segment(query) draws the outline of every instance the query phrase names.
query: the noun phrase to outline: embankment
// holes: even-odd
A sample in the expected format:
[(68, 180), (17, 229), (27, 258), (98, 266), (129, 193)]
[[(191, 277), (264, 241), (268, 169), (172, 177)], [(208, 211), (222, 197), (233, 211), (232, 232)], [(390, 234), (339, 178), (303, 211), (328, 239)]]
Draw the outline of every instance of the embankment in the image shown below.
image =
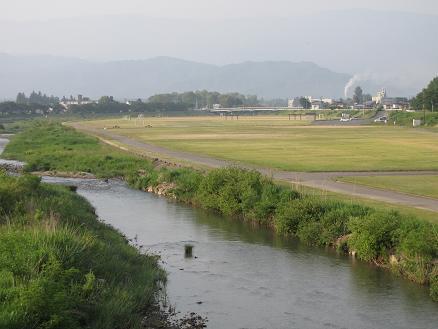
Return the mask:
[(256, 224), (268, 226), (276, 230), (278, 234), (295, 235), (305, 243), (321, 246), (333, 246), (350, 253), (361, 259), (389, 269), (396, 273), (420, 284), (430, 285), (430, 296), (438, 301), (438, 225), (410, 216), (406, 216), (394, 211), (384, 211), (349, 202), (335, 201), (300, 193), (290, 188), (279, 186), (257, 172), (233, 168), (217, 169), (204, 173), (187, 168), (169, 168), (155, 165), (149, 161), (100, 144), (97, 139), (86, 136), (71, 129), (57, 124), (40, 124), (15, 137), (6, 149), (5, 156), (27, 162), (26, 171), (75, 171), (92, 173), (99, 177), (120, 177), (136, 188), (161, 194), (200, 207)]
[(86, 200), (64, 187), (40, 183), (39, 177), (26, 175), (19, 177), (7, 176), (4, 172), (0, 174), (0, 328), (140, 328), (144, 317), (152, 309), (156, 309), (156, 293), (165, 279), (165, 273), (159, 268), (156, 257), (142, 254), (114, 229), (98, 220), (93, 209)]

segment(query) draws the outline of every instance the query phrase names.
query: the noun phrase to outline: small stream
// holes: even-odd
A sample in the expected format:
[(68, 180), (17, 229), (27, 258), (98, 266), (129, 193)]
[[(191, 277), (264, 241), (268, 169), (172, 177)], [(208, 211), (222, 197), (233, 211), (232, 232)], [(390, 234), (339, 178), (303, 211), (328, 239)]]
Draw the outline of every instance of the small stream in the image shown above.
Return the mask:
[[(194, 312), (209, 318), (208, 328), (216, 329), (249, 328), (270, 328), (274, 329), (299, 328), (436, 328), (438, 321), (438, 304), (431, 301), (426, 288), (397, 277), (386, 271), (329, 250), (307, 247), (294, 240), (275, 236), (271, 231), (252, 227), (243, 223), (179, 204), (154, 195), (131, 189), (122, 182), (114, 180), (108, 181), (44, 177), (45, 182), (60, 184), (70, 184), (78, 186), (78, 192), (92, 203), (101, 219), (112, 225), (131, 238), (135, 238), (147, 251), (161, 255), (163, 267), (168, 271), (167, 295), (170, 303), (183, 313)], [(193, 258), (184, 258), (184, 246), (188, 243), (194, 245)]]

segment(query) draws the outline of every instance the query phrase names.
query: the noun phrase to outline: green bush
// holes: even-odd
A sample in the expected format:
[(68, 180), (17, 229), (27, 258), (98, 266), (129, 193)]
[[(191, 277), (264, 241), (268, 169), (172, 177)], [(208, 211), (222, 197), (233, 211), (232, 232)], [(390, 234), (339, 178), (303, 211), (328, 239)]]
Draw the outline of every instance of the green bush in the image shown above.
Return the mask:
[(332, 208), (325, 212), (325, 213), (321, 219), (321, 224), (322, 228), (320, 237), (319, 242), (320, 245), (330, 245), (334, 243), (337, 239), (343, 237), (347, 235), (351, 232), (348, 227), (348, 223), (351, 218), (362, 217), (369, 213), (372, 210), (363, 206), (352, 204), (338, 203), (332, 206)]
[(431, 260), (438, 257), (438, 232), (436, 226), (428, 222), (420, 221), (415, 218), (403, 218), (397, 231), (397, 233), (399, 240), (398, 252), (409, 257), (413, 257), (421, 255), (429, 260)]
[(362, 217), (357, 217), (351, 218), (348, 224), (349, 229), (352, 233), (352, 235), (348, 241), (349, 248), (356, 251), (359, 258), (368, 261), (382, 257), (386, 260), (389, 254), (395, 247), (398, 240), (398, 232), (397, 230), (400, 225), (400, 215), (396, 212), (375, 212)]
[(176, 183), (176, 188), (174, 189), (174, 193), (178, 200), (188, 203), (192, 203), (198, 191), (200, 185), (203, 178), (202, 174), (198, 172), (184, 168), (186, 169), (181, 169), (173, 171), (174, 173), (172, 177), (170, 178), (172, 182)]
[(319, 221), (324, 214), (326, 209), (324, 202), (313, 197), (304, 197), (302, 198), (296, 199), (289, 202), (284, 202), (279, 205), (275, 217), (275, 226), (278, 231), (285, 234), (291, 234), (296, 235), (300, 227), (304, 227), (306, 223)]
[(265, 178), (259, 173), (255, 171), (250, 171), (237, 168), (225, 168), (210, 171), (201, 181), (198, 187), (195, 197), (196, 203), (205, 208), (214, 210), (229, 216), (239, 216), (248, 220), (253, 220), (267, 224), (275, 212), (278, 203), (298, 197), (299, 193), (275, 185), (272, 181)]

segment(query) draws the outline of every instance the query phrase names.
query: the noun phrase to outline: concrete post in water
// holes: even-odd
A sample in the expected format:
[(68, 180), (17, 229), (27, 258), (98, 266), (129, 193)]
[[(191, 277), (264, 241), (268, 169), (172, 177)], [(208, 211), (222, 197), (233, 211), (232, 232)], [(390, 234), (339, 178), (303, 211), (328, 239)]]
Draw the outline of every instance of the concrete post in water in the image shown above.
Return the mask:
[(184, 248), (185, 252), (185, 258), (192, 258), (193, 256), (193, 245), (189, 244), (185, 244)]

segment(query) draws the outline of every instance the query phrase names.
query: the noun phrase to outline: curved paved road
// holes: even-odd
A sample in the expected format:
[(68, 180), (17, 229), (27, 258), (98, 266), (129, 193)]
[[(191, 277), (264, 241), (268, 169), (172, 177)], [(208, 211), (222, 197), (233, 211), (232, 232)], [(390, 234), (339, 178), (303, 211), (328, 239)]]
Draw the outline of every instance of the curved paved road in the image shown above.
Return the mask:
[(188, 162), (213, 168), (217, 168), (235, 165), (249, 169), (253, 169), (273, 178), (299, 184), (305, 186), (344, 194), (397, 204), (438, 212), (438, 199), (416, 196), (387, 190), (383, 190), (349, 183), (335, 181), (336, 177), (345, 176), (374, 176), (401, 175), (405, 176), (410, 175), (438, 175), (438, 171), (408, 171), (376, 172), (301, 172), (283, 171), (265, 168), (261, 168), (245, 164), (235, 163), (228, 161), (181, 151), (177, 151), (151, 144), (135, 140), (125, 136), (119, 135), (113, 131), (88, 127), (77, 123), (72, 123), (71, 126), (77, 129), (93, 135), (105, 142), (115, 146), (111, 141), (114, 141), (126, 146), (135, 148), (142, 151), (147, 155), (156, 154)]

